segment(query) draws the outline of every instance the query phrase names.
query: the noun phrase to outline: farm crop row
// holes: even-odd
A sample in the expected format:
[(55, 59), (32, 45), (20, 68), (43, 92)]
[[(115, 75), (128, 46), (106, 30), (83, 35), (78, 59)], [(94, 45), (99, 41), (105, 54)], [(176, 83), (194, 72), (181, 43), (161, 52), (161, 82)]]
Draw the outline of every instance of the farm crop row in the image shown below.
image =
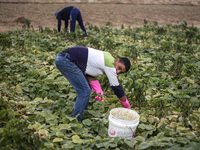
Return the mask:
[[(117, 29), (108, 24), (105, 28), (89, 25), (86, 26), (89, 37), (85, 38), (78, 26), (75, 33), (69, 33), (63, 30), (59, 33), (55, 30), (40, 27), (38, 31), (26, 27), (21, 30), (15, 30), (0, 34), (0, 60), (1, 64), (0, 85), (1, 93), (0, 102), (0, 146), (4, 149), (95, 149), (182, 149), (183, 147), (187, 149), (197, 149), (200, 145), (200, 45), (200, 31), (197, 27), (189, 26), (185, 23), (178, 25), (171, 25), (161, 26), (144, 24), (144, 27), (136, 28), (125, 28)], [(54, 61), (56, 54), (64, 49), (73, 46), (83, 46), (90, 47), (111, 52), (115, 56), (125, 56), (130, 58), (132, 65), (130, 71), (126, 74), (119, 76), (119, 80), (124, 88), (132, 108), (140, 114), (140, 122), (133, 140), (108, 137), (107, 132), (109, 111), (113, 108), (118, 107), (122, 107), (120, 102), (114, 95), (110, 87), (107, 79), (105, 75), (98, 77), (105, 95), (105, 101), (101, 102), (94, 100), (95, 94), (91, 94), (88, 110), (84, 112), (83, 123), (78, 123), (76, 119), (71, 117), (76, 96), (76, 92), (60, 73), (55, 66)]]

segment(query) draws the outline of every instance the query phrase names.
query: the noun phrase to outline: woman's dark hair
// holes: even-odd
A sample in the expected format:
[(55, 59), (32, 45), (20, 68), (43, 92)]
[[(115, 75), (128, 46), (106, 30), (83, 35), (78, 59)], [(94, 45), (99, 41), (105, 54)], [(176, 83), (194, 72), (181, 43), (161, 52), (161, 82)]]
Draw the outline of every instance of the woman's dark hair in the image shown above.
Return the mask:
[(131, 66), (130, 60), (128, 58), (124, 57), (120, 57), (119, 59), (119, 63), (120, 62), (124, 64), (126, 68), (126, 71), (127, 73), (130, 68)]

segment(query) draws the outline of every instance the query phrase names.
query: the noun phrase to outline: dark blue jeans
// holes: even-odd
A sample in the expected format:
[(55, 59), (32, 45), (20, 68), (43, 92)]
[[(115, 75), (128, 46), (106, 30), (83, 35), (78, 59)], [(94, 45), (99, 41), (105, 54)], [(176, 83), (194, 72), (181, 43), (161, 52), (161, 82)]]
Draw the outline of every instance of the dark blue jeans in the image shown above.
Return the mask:
[(84, 32), (85, 32), (85, 36), (87, 36), (87, 33), (85, 28), (83, 22), (80, 10), (76, 8), (73, 8), (70, 13), (70, 31), (73, 32), (75, 31), (76, 23), (76, 19), (78, 21), (79, 25)]
[(61, 53), (58, 53), (55, 59), (55, 63), (60, 72), (61, 72), (70, 83), (75, 89), (77, 92), (77, 96), (72, 117), (77, 117), (75, 116), (79, 115), (77, 118), (79, 122), (80, 120), (81, 122), (84, 109), (87, 109), (88, 104), (90, 96), (91, 90), (91, 89), (85, 76), (82, 71), (78, 68), (76, 64), (70, 61), (70, 56), (68, 53), (64, 53), (60, 52)]

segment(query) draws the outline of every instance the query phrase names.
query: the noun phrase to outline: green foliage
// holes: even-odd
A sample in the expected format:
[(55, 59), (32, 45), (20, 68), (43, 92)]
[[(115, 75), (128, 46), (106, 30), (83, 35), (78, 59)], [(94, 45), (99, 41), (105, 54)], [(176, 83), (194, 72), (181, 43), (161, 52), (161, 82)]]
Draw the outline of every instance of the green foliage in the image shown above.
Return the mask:
[(1, 33), (0, 36), (0, 44), (3, 49), (8, 48), (10, 48), (12, 46), (12, 42), (10, 38), (8, 37), (10, 36), (5, 33)]
[[(100, 149), (182, 149), (198, 149), (200, 145), (200, 72), (200, 39), (200, 30), (192, 26), (187, 26), (186, 22), (179, 25), (174, 25), (158, 26), (157, 23), (150, 25), (144, 19), (145, 27), (137, 28), (124, 28), (123, 26), (119, 29), (113, 28), (109, 22), (106, 27), (100, 27), (89, 25), (87, 26), (88, 38), (84, 37), (84, 33), (78, 27), (75, 33), (68, 33), (65, 29), (59, 33), (55, 30), (39, 27), (39, 30), (28, 29), (16, 30), (0, 34), (0, 60), (1, 64), (0, 85), (1, 94), (0, 113), (0, 143), (2, 148), (7, 149)], [(100, 81), (104, 93), (105, 101), (101, 102), (94, 100), (95, 93), (91, 93), (88, 110), (84, 111), (82, 123), (79, 123), (76, 118), (71, 117), (76, 97), (76, 92), (65, 78), (61, 74), (55, 66), (54, 61), (57, 53), (71, 46), (85, 46), (107, 51), (109, 51), (114, 57), (123, 56), (130, 58), (132, 65), (129, 72), (119, 76), (119, 80), (124, 89), (132, 108), (140, 114), (140, 122), (133, 140), (108, 137), (107, 133), (109, 112), (113, 107), (123, 107), (112, 91), (105, 75), (96, 78)]]
[(40, 148), (42, 144), (42, 142), (38, 137), (37, 135), (33, 134), (31, 130), (27, 128), (28, 126), (28, 121), (20, 115), (20, 113), (13, 111), (11, 106), (1, 98), (0, 101), (0, 145), (1, 149), (9, 150), (10, 149), (21, 149), (23, 150), (28, 149), (32, 150), (34, 149), (36, 150)]

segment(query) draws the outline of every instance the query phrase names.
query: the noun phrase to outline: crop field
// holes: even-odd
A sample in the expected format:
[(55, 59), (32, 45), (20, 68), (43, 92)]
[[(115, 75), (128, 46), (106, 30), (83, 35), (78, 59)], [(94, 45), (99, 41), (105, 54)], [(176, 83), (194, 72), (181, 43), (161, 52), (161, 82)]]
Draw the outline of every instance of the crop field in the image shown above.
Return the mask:
[[(82, 30), (77, 25), (75, 33), (68, 33), (65, 29), (58, 33), (56, 27), (50, 26), (40, 25), (36, 28), (29, 23), (19, 24), (20, 28), (14, 29), (16, 27), (5, 29), (0, 34), (0, 133), (0, 149), (5, 150), (78, 150), (150, 150), (154, 149), (163, 150), (198, 150), (200, 146), (200, 28), (190, 24), (186, 21), (165, 24), (161, 25), (153, 19), (150, 23), (145, 17), (139, 27), (135, 27), (127, 26), (124, 24), (117, 25), (109, 21), (103, 25), (92, 24), (88, 21), (85, 26), (89, 37), (84, 37)], [(72, 46), (84, 46), (110, 52), (114, 57), (123, 56), (128, 57), (131, 61), (132, 65), (128, 73), (119, 75), (119, 81), (124, 89), (132, 109), (136, 111), (140, 116), (140, 121), (136, 131), (135, 136), (132, 140), (108, 136), (108, 127), (109, 123), (108, 118), (110, 110), (117, 107), (123, 107), (119, 100), (114, 94), (105, 75), (97, 77), (102, 87), (105, 99), (103, 103), (94, 99), (96, 94), (92, 91), (89, 103), (88, 110), (84, 111), (82, 123), (78, 122), (76, 118), (71, 117), (76, 97), (76, 92), (55, 66), (54, 61), (57, 53)]]
[[(55, 30), (40, 27), (39, 30), (34, 30), (25, 25), (23, 30), (14, 30), (0, 34), (0, 49), (1, 53), (0, 58), (1, 63), (0, 86), (1, 91), (0, 118), (0, 144), (3, 149), (115, 149), (180, 149), (184, 148), (193, 149), (197, 149), (200, 145), (200, 71), (200, 29), (190, 26), (185, 23), (178, 25), (171, 25), (161, 26), (144, 24), (144, 27), (132, 28), (124, 28), (123, 26), (119, 29), (114, 28), (108, 24), (106, 27), (99, 27), (91, 25), (86, 26), (89, 37), (84, 38), (82, 31), (77, 26), (77, 32), (68, 34), (64, 29), (59, 35)], [(54, 61), (56, 54), (66, 48), (79, 45), (109, 51), (115, 56), (126, 56), (130, 58), (132, 65), (130, 71), (126, 74), (119, 76), (119, 80), (124, 88), (132, 108), (140, 114), (140, 122), (133, 140), (107, 137), (109, 111), (113, 108), (122, 106), (118, 99), (115, 97), (108, 83), (106, 76), (102, 76), (97, 78), (100, 82), (105, 95), (105, 101), (101, 102), (94, 100), (95, 94), (91, 94), (88, 110), (84, 112), (83, 123), (78, 123), (76, 119), (71, 117), (76, 96), (76, 93), (67, 80), (63, 77), (55, 66)]]

